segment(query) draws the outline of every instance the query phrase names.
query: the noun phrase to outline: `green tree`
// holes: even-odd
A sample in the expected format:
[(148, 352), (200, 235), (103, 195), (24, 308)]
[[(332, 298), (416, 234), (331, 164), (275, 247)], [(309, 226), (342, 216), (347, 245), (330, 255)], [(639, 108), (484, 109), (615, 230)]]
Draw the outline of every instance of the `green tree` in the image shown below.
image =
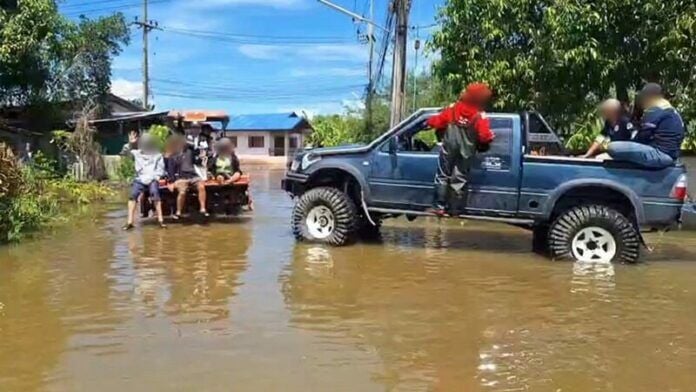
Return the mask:
[(121, 13), (93, 20), (82, 18), (76, 23), (59, 14), (55, 0), (19, 0), (16, 9), (0, 8), (0, 97), (0, 105), (40, 104), (46, 102), (76, 101), (81, 106), (86, 102), (100, 103), (110, 90), (111, 60), (129, 40), (128, 28)]
[(359, 142), (360, 132), (364, 127), (364, 122), (363, 118), (353, 115), (330, 115), (326, 116), (316, 116), (312, 123), (313, 129), (309, 142), (314, 147), (330, 147), (339, 145)]
[(497, 108), (511, 110), (534, 108), (540, 110), (557, 126), (571, 124), (575, 119), (593, 109), (598, 100), (614, 94), (623, 101), (629, 101), (630, 92), (637, 89), (646, 81), (659, 81), (678, 96), (677, 102), (683, 110), (694, 111), (693, 93), (696, 82), (694, 67), (696, 63), (696, 2), (683, 0), (609, 0), (602, 2), (578, 0), (448, 0), (439, 13), (441, 27), (429, 44), (431, 49), (439, 52), (442, 58), (434, 64), (436, 75), (454, 90), (471, 81), (480, 80), (490, 83), (497, 94)]

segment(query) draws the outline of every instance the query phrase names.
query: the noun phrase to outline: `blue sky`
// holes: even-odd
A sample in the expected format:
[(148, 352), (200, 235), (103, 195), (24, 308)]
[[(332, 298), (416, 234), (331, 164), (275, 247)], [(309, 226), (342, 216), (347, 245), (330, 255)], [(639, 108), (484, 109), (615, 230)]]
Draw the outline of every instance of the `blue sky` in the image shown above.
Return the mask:
[[(359, 105), (367, 80), (368, 46), (358, 39), (357, 30), (366, 31), (365, 25), (353, 24), (351, 19), (313, 0), (150, 0), (149, 18), (157, 21), (163, 30), (156, 30), (150, 36), (150, 69), (152, 98), (158, 109), (222, 109), (234, 114), (305, 110), (313, 114), (341, 112), (346, 105)], [(113, 63), (113, 92), (128, 98), (141, 97), (142, 36), (140, 30), (133, 28), (131, 43)], [(129, 21), (141, 15), (142, 0), (65, 0), (60, 3), (61, 12), (73, 18), (80, 13), (93, 17), (117, 10), (123, 12)], [(437, 10), (444, 0), (413, 0), (410, 25), (426, 26), (434, 23)], [(338, 4), (362, 15), (367, 11), (367, 0), (334, 0)], [(374, 0), (376, 22), (385, 23), (388, 0)], [(432, 55), (425, 57), (422, 50), (419, 59), (419, 70), (430, 63)], [(413, 41), (409, 45), (409, 70), (414, 66)], [(434, 28), (419, 29), (420, 39), (425, 39)], [(415, 38), (415, 30), (411, 30), (411, 38)], [(385, 78), (390, 78), (390, 72), (385, 72)]]

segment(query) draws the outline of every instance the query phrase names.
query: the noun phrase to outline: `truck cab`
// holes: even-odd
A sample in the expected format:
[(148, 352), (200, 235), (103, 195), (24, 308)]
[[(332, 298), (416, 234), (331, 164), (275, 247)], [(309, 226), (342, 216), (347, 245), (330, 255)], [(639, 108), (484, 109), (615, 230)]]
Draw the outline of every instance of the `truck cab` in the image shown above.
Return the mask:
[[(473, 165), (466, 199), (459, 218), (494, 220), (534, 229), (534, 248), (557, 258), (634, 261), (638, 259), (641, 228), (666, 228), (678, 221), (684, 197), (683, 190), (686, 186), (685, 168), (680, 165), (659, 170), (650, 170), (612, 160), (584, 159), (566, 156), (559, 138), (537, 112), (493, 113), (488, 115), (496, 138), (487, 152), (478, 154)], [(411, 217), (425, 215), (433, 200), (433, 181), (437, 167), (438, 147), (427, 135), (433, 132), (425, 127), (425, 120), (437, 113), (437, 109), (422, 109), (368, 145), (309, 150), (297, 155), (283, 182), (284, 188), (298, 198), (293, 215), (293, 229), (298, 239), (345, 245), (363, 231), (374, 232), (383, 219), (403, 215)], [(347, 199), (345, 210), (352, 213), (347, 231), (341, 235), (343, 226), (337, 218), (342, 210), (334, 211), (323, 197)], [(572, 226), (570, 233), (563, 234), (561, 228)], [(611, 219), (621, 224), (603, 224)], [(314, 210), (310, 206), (325, 206)]]

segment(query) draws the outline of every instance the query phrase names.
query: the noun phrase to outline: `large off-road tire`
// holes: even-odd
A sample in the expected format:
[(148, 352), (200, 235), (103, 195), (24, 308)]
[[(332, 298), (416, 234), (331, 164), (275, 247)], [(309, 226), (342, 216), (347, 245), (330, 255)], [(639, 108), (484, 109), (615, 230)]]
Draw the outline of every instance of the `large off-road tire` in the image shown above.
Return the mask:
[(601, 205), (589, 205), (572, 208), (560, 214), (550, 227), (548, 236), (550, 256), (554, 259), (570, 259), (583, 262), (615, 262), (634, 263), (638, 260), (640, 253), (640, 238), (636, 228), (629, 219), (617, 211), (609, 207)]
[(294, 207), (292, 217), (292, 227), (293, 233), (298, 240), (330, 244), (334, 246), (342, 246), (350, 243), (354, 238), (358, 225), (358, 216), (355, 205), (349, 196), (336, 188), (328, 187), (318, 187), (310, 190), (300, 196)]

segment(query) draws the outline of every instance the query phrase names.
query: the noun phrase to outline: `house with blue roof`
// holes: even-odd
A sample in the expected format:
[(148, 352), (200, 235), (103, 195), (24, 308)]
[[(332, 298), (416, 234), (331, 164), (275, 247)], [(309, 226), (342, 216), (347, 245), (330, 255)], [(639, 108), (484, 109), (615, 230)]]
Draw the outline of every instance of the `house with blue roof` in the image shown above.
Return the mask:
[(225, 132), (226, 137), (230, 138), (236, 147), (236, 154), (241, 155), (270, 156), (293, 156), (296, 150), (304, 146), (306, 138), (312, 131), (311, 125), (305, 117), (297, 113), (278, 113), (243, 115), (232, 116)]

